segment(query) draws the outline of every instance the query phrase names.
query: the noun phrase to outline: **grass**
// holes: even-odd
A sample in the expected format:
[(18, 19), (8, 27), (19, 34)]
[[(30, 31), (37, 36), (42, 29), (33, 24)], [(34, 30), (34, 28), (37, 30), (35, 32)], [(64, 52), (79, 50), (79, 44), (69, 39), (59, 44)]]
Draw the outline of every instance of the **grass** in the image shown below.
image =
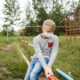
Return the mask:
[[(16, 80), (21, 79), (23, 80), (25, 73), (27, 69), (27, 66), (25, 62), (17, 52), (16, 45), (16, 43), (14, 46), (14, 42), (15, 42), (20, 45), (20, 48), (21, 46), (24, 50), (24, 53), (28, 58), (30, 61), (30, 56), (34, 54), (34, 52), (33, 48), (28, 46), (25, 44), (21, 42), (21, 38), (22, 37), (18, 36), (9, 37), (9, 41), (6, 41), (6, 37), (2, 36), (0, 36), (0, 47), (4, 47), (3, 48), (7, 46), (8, 45), (12, 45), (12, 48), (8, 51), (0, 50), (0, 80)], [(55, 70), (56, 68), (60, 68), (62, 70), (66, 73), (70, 75), (70, 76), (74, 78), (74, 80), (80, 80), (80, 38), (77, 39), (75, 43), (75, 41), (70, 42), (70, 41), (66, 43), (65, 36), (60, 36), (59, 39), (60, 40), (59, 43), (59, 48), (58, 55), (52, 68), (53, 68), (53, 71), (57, 77), (61, 80), (64, 80), (61, 76), (56, 73)], [(25, 41), (26, 40), (30, 42), (32, 42), (33, 37), (25, 37)], [(3, 71), (2, 69), (3, 67)]]

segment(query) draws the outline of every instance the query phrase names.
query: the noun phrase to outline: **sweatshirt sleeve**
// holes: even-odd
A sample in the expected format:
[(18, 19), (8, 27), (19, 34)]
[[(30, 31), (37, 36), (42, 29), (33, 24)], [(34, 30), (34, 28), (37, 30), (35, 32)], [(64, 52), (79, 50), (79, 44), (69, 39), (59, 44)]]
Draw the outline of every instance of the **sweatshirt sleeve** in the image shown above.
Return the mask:
[(53, 64), (58, 52), (58, 48), (59, 42), (57, 35), (54, 39), (54, 44), (52, 48), (51, 54), (48, 65), (50, 68), (52, 65)]
[(42, 52), (40, 48), (39, 41), (36, 37), (33, 39), (33, 43), (34, 47), (33, 45), (36, 55), (37, 53), (37, 56), (44, 70), (47, 66), (47, 65), (42, 55)]

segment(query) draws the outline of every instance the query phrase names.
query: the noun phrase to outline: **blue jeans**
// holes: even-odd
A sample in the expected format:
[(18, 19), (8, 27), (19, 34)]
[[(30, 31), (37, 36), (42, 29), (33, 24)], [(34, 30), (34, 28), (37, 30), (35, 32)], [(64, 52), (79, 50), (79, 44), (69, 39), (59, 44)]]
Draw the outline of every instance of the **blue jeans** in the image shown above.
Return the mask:
[[(39, 76), (42, 71), (43, 73), (43, 68), (40, 63), (38, 59), (39, 58), (33, 58), (32, 61), (31, 61), (25, 76), (24, 80), (39, 80)], [(47, 65), (49, 60), (48, 58), (44, 58), (44, 59), (46, 63)]]

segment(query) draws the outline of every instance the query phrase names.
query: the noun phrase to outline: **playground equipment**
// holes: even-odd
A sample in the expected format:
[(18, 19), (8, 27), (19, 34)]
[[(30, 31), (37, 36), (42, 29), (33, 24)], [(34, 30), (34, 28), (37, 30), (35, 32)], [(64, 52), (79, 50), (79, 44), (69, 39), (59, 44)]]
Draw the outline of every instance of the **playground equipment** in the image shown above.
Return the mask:
[[(66, 41), (70, 41), (68, 40), (72, 41), (72, 35), (74, 35), (74, 41), (76, 41), (76, 35), (78, 34), (79, 36), (80, 32), (80, 9), (78, 12), (78, 16), (77, 14), (76, 16), (77, 13), (74, 12), (70, 14), (66, 14), (64, 21), (65, 23), (66, 37)], [(77, 22), (77, 20), (78, 20), (78, 21)], [(70, 37), (70, 38), (69, 39), (69, 37)]]
[[(75, 80), (68, 75), (62, 71), (58, 68), (57, 67), (56, 72), (59, 74), (64, 78), (66, 79), (64, 80)], [(19, 48), (21, 47), (17, 44), (18, 53), (21, 55), (29, 67), (29, 63), (30, 63), (28, 59), (27, 60), (27, 56), (26, 58), (23, 52), (24, 51), (23, 48)], [(50, 80), (58, 80), (58, 78), (57, 78), (53, 75), (51, 75), (47, 78)], [(26, 42), (28, 41), (23, 40), (21, 41), (28, 45), (32, 47), (33, 47), (33, 44)], [(45, 73), (45, 72), (44, 71), (44, 73)]]
[(75, 80), (72, 78), (68, 75), (62, 71), (58, 68), (57, 67), (56, 72), (66, 79), (67, 80)]
[(22, 40), (24, 40), (24, 34), (25, 30), (23, 29), (21, 29), (17, 32), (20, 32), (22, 36)]
[(80, 10), (79, 8), (78, 14), (79, 18), (78, 16), (79, 22), (78, 20), (79, 27), (79, 31), (80, 29)]
[[(23, 47), (22, 50), (18, 44), (17, 46), (18, 52), (23, 58), (29, 67), (29, 63), (30, 63), (28, 59), (27, 60), (27, 56), (26, 58), (23, 52)], [(58, 78), (53, 75), (51, 75), (47, 78), (50, 80), (58, 80)], [(26, 41), (22, 40), (24, 42), (28, 45), (32, 47), (34, 46)]]

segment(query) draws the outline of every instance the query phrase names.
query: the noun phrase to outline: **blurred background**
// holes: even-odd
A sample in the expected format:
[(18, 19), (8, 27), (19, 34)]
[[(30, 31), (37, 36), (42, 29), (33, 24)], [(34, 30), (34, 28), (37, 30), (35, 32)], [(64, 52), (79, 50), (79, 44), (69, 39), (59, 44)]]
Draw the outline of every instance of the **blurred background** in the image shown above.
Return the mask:
[[(59, 68), (62, 70), (67, 74), (73, 78), (75, 80), (80, 80), (80, 0), (0, 0), (0, 80), (23, 80), (24, 77), (27, 69), (27, 66), (24, 60), (18, 53), (19, 53), (16, 46), (17, 44), (22, 48), (23, 48), (25, 56), (30, 60), (30, 55), (31, 57), (34, 53), (34, 52), (33, 48), (29, 46), (22, 42), (22, 40), (27, 41), (31, 44), (34, 37), (42, 32), (42, 27), (44, 20), (49, 19), (53, 20), (56, 24), (56, 27), (55, 34), (59, 36), (60, 43), (59, 44), (59, 48), (58, 55), (52, 68), (55, 74), (59, 79), (60, 80), (66, 80), (54, 71), (56, 70), (54, 69)], [(44, 75), (42, 73), (40, 78), (44, 77)]]

